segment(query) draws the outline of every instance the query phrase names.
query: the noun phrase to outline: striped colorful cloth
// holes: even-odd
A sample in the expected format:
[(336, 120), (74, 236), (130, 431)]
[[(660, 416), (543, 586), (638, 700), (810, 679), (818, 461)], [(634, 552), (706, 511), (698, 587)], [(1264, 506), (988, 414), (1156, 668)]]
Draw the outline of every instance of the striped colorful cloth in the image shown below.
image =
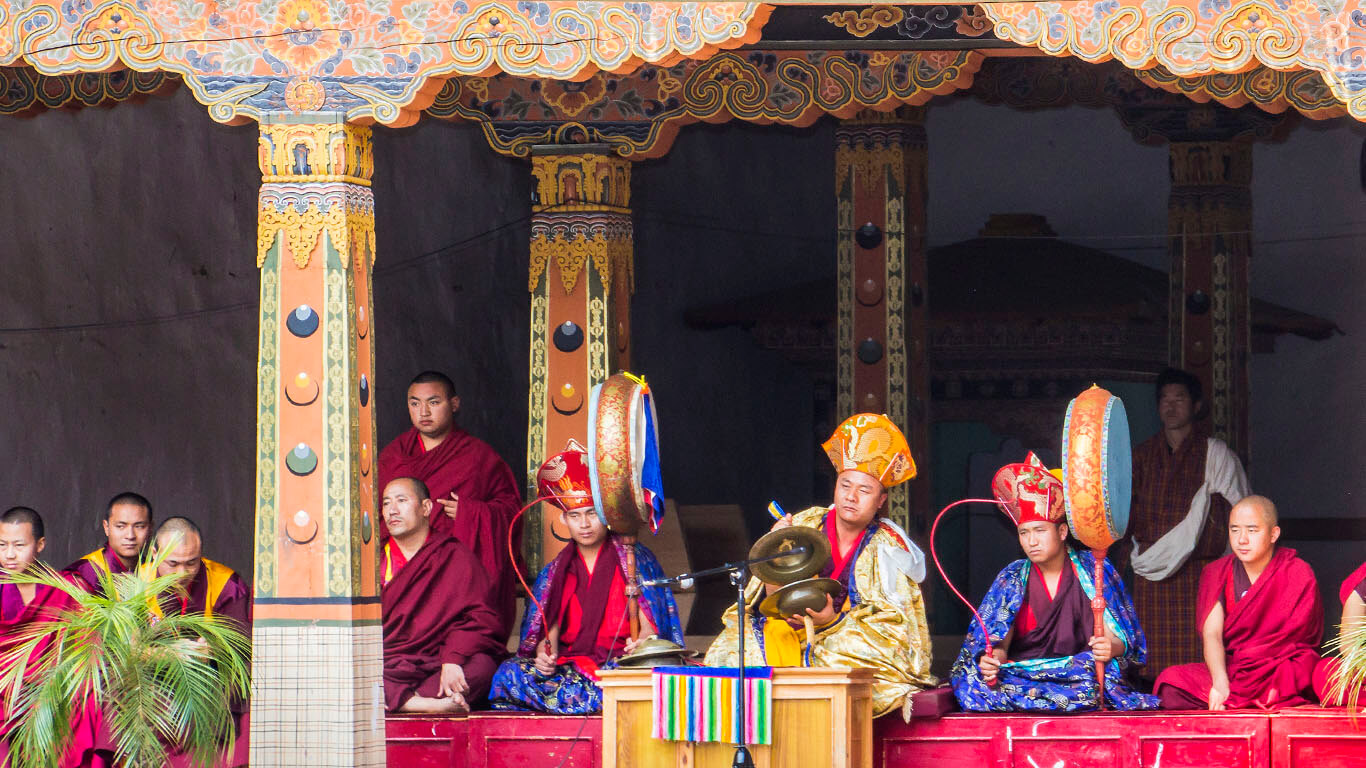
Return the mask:
[[(734, 668), (682, 667), (658, 667), (653, 670), (653, 737), (661, 740), (736, 743), (739, 739), (735, 701), (738, 670)], [(745, 672), (745, 744), (769, 745), (772, 739), (772, 667), (746, 667)]]

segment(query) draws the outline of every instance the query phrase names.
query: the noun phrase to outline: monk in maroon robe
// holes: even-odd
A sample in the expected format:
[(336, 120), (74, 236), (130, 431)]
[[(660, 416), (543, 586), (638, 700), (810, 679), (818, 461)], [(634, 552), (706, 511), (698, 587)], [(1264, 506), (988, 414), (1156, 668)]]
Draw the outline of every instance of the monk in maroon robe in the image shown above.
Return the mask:
[(153, 516), (151, 504), (145, 497), (133, 492), (125, 492), (114, 496), (106, 506), (102, 526), (106, 541), (104, 546), (86, 555), (64, 569), (64, 573), (73, 573), (90, 585), (96, 594), (104, 594), (102, 575), (129, 573), (136, 566), (150, 535)]
[[(199, 527), (188, 517), (171, 517), (158, 526), (153, 541), (154, 555), (168, 547), (172, 549), (157, 565), (156, 577), (176, 573), (182, 576), (181, 589), (165, 593), (152, 609), (156, 615), (199, 613), (209, 617), (219, 617), (231, 620), (233, 627), (251, 637), (252, 590), (232, 568), (202, 556), (203, 538)], [(246, 765), (248, 761), (249, 702), (235, 699), (230, 704), (236, 723), (237, 735), (232, 753), (222, 753), (216, 765), (220, 768)], [(175, 750), (168, 754), (168, 768), (191, 768), (193, 761), (188, 754)]]
[(384, 582), (382, 593), (385, 703), (388, 711), (432, 713), (467, 713), (472, 703), (486, 695), (493, 674), (505, 652), (506, 634), (492, 599), (488, 578), (472, 552), (449, 535), (429, 528), (434, 506), (422, 481), (411, 478), (396, 478), (384, 488), (381, 510), (391, 535), (384, 548)]
[[(1339, 594), (1343, 607), (1339, 631), (1345, 634), (1361, 626), (1366, 620), (1366, 564), (1363, 564), (1341, 584)], [(1313, 688), (1324, 706), (1345, 706), (1350, 698), (1350, 691), (1337, 691), (1340, 660), (1334, 656), (1319, 660), (1314, 671)], [(1357, 707), (1366, 704), (1366, 690), (1358, 690), (1356, 696)]]
[(197, 525), (185, 517), (171, 517), (158, 527), (153, 544), (157, 551), (169, 546), (174, 548), (157, 566), (157, 577), (176, 573), (181, 574), (183, 592), (178, 590), (164, 594), (153, 611), (159, 615), (170, 613), (188, 614), (195, 613), (232, 619), (235, 627), (251, 637), (251, 590), (232, 568), (202, 556), (202, 535)]
[[(411, 477), (422, 481), (429, 488), (435, 511), (429, 524), (433, 532), (451, 536), (474, 552), (493, 588), (493, 604), (499, 615), (504, 638), (510, 633), (516, 610), (515, 584), (508, 544), (509, 530), (522, 503), (518, 483), (510, 468), (487, 444), (458, 428), (454, 423), (460, 400), (450, 379), (443, 374), (429, 371), (418, 375), (408, 387), (408, 407), (413, 427), (386, 446), (379, 456), (379, 477), (381, 490), (398, 477)], [(512, 551), (520, 557), (521, 525), (513, 533)], [(381, 538), (389, 534), (381, 522)]]
[(1323, 610), (1313, 570), (1291, 550), (1274, 545), (1280, 534), (1275, 506), (1263, 496), (1248, 496), (1230, 511), (1229, 540), (1233, 553), (1207, 565), (1202, 574), (1197, 597), (1197, 613), (1202, 631), (1205, 664), (1187, 664), (1168, 668), (1158, 678), (1155, 689), (1166, 709), (1207, 709), (1214, 711), (1255, 707), (1265, 709), (1306, 704), (1312, 701), (1311, 683), (1323, 626)]
[[(76, 608), (76, 602), (68, 593), (45, 585), (21, 584), (2, 584), (0, 588), (0, 656), (6, 655), (14, 644), (27, 642), (27, 629), (36, 622), (51, 622), (60, 612)], [(33, 567), (45, 545), (44, 523), (37, 512), (26, 507), (14, 507), (0, 515), (0, 570), (7, 574), (23, 573)], [(106, 746), (103, 739), (102, 714), (91, 698), (87, 706), (73, 709), (71, 738), (61, 764), (65, 768), (83, 765), (111, 766), (108, 752), (96, 752), (97, 745)], [(8, 738), (0, 738), (0, 764), (9, 765)], [(0, 713), (0, 737), (7, 737), (11, 726)], [(73, 575), (66, 574), (67, 578), (85, 588), (90, 588)], [(41, 644), (37, 649), (40, 653), (45, 646)]]

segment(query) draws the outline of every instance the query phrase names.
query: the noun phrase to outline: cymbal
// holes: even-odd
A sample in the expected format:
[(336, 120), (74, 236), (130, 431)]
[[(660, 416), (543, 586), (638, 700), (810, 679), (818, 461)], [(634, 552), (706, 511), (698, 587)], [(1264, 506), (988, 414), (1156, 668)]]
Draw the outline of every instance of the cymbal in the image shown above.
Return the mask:
[(818, 611), (825, 608), (827, 595), (834, 599), (845, 589), (839, 580), (828, 578), (814, 578), (797, 581), (786, 585), (766, 597), (759, 606), (760, 612), (769, 618), (782, 619), (795, 615), (804, 616), (807, 608)]
[(830, 544), (823, 531), (810, 527), (793, 525), (769, 532), (762, 537), (754, 544), (749, 553), (750, 559), (767, 557), (802, 547), (807, 547), (805, 552), (786, 556), (750, 566), (752, 573), (761, 581), (768, 584), (783, 585), (808, 578), (817, 573), (830, 561)]
[(621, 657), (618, 661), (618, 665), (624, 667), (650, 667), (659, 666), (674, 659), (678, 664), (682, 664), (684, 659), (695, 655), (692, 651), (662, 638), (651, 638), (641, 642), (632, 654)]

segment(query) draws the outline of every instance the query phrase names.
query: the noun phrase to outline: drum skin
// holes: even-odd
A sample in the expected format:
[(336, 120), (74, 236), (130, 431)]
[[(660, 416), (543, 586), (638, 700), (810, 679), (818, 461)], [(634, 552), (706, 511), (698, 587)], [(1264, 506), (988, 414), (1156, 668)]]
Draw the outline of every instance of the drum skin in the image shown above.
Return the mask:
[(648, 443), (652, 443), (657, 455), (657, 436), (654, 429), (653, 403), (646, 395), (647, 389), (637, 380), (624, 374), (615, 374), (592, 389), (589, 406), (589, 468), (596, 510), (600, 519), (612, 531), (623, 536), (634, 536), (642, 524), (650, 521), (653, 509), (646, 496), (642, 481)]
[(1073, 535), (1091, 550), (1103, 551), (1124, 536), (1128, 525), (1132, 487), (1132, 450), (1127, 414), (1122, 401), (1106, 390), (1094, 385), (1069, 403), (1064, 425), (1063, 444), (1063, 477), (1068, 521)]

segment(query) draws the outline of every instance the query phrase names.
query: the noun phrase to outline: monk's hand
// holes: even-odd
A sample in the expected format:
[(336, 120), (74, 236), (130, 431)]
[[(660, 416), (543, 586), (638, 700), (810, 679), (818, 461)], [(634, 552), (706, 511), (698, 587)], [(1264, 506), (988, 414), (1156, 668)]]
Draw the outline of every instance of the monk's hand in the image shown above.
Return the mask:
[(453, 520), (456, 519), (459, 501), (457, 493), (452, 492), (449, 499), (436, 499), (441, 506), (444, 513)]
[(990, 685), (995, 683), (998, 676), (1005, 652), (1000, 648), (993, 648), (991, 655), (983, 653), (979, 660), (979, 670), (985, 682)]
[(658, 636), (654, 634), (653, 634), (635, 639), (628, 638), (623, 647), (623, 651), (624, 655), (629, 655), (643, 642), (649, 639), (653, 639)]
[(1224, 711), (1226, 708), (1225, 703), (1229, 695), (1229, 690), (1227, 684), (1221, 686), (1217, 683), (1211, 686), (1208, 696), (1208, 707), (1209, 711)]
[(793, 526), (793, 519), (791, 514), (785, 514), (775, 522), (771, 528), (771, 531), (775, 531), (784, 528)]
[(556, 665), (556, 655), (554, 651), (550, 646), (548, 640), (544, 640), (537, 646), (537, 655), (534, 662), (534, 668), (541, 676), (549, 676), (555, 673)]
[(1114, 649), (1111, 640), (1107, 637), (1102, 637), (1094, 636), (1089, 639), (1088, 644), (1093, 654), (1095, 661), (1102, 663), (1108, 663), (1114, 656)]
[(442, 663), (441, 674), (438, 692), (438, 697), (444, 698), (467, 693), (469, 689), (463, 670), (459, 664)]
[[(838, 612), (834, 606), (832, 597), (827, 593), (825, 607), (819, 611), (807, 608), (806, 613), (816, 628), (824, 627), (834, 622), (838, 617)], [(791, 617), (788, 622), (795, 627), (804, 627), (804, 617), (798, 614)]]

